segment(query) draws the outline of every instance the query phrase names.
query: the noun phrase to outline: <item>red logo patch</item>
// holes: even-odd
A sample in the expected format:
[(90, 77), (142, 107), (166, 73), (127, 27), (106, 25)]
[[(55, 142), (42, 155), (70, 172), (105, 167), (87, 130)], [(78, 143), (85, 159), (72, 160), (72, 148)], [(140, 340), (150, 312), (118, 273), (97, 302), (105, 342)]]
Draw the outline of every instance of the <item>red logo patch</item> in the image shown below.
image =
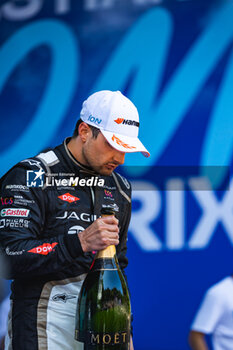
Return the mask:
[(53, 248), (59, 243), (55, 242), (51, 244), (47, 243), (45, 243), (42, 245), (32, 249), (27, 252), (29, 252), (37, 254), (46, 255), (47, 255), (51, 252), (55, 250)]
[(67, 193), (65, 194), (64, 194), (58, 197), (59, 198), (64, 201), (66, 201), (70, 203), (80, 200), (80, 198), (70, 195), (72, 194)]

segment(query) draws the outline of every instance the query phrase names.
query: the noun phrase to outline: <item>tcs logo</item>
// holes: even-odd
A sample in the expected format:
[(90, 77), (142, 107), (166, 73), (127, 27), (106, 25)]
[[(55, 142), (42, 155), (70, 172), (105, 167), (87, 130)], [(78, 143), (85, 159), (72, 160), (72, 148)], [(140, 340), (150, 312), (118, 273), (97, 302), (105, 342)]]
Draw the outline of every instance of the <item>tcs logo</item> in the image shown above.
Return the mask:
[(0, 197), (1, 200), (1, 204), (4, 205), (9, 205), (13, 204), (14, 200), (14, 198), (12, 197)]

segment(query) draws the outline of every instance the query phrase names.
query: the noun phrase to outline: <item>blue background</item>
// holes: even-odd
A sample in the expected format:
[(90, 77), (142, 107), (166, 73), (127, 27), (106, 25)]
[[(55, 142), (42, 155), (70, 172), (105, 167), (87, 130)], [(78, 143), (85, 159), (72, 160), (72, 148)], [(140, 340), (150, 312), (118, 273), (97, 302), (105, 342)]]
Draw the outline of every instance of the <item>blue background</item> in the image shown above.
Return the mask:
[[(121, 90), (137, 105), (140, 115), (140, 137), (152, 154), (148, 160), (139, 154), (126, 156), (126, 167), (120, 170), (140, 189), (134, 191), (132, 217), (129, 234), (128, 248), (129, 266), (127, 270), (134, 314), (134, 341), (136, 350), (188, 350), (187, 337), (191, 323), (205, 291), (208, 287), (233, 271), (232, 255), (233, 233), (233, 192), (232, 185), (224, 191), (197, 191), (188, 180), (172, 174), (166, 180), (162, 189), (156, 190), (156, 178), (147, 166), (228, 166), (232, 167), (233, 133), (233, 100), (232, 96), (233, 76), (233, 5), (232, 1), (166, 0), (97, 1), (93, 0), (77, 1), (60, 0), (48, 1), (39, 0), (18, 2), (4, 1), (0, 3), (0, 116), (1, 120), (0, 155), (0, 176), (21, 159), (34, 155), (49, 146), (55, 146), (72, 133), (83, 101), (90, 93), (102, 89)], [(221, 167), (217, 176), (216, 185), (225, 180), (225, 168)], [(168, 191), (169, 182), (178, 181), (181, 191)], [(139, 165), (137, 172), (132, 172), (132, 165)]]

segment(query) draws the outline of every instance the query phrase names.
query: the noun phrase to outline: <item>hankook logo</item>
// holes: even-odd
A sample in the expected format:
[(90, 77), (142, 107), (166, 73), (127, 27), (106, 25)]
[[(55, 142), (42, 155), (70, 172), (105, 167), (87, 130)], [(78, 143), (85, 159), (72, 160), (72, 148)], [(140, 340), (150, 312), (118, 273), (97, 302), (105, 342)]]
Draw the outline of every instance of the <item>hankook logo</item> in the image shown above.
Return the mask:
[(134, 126), (139, 127), (139, 122), (132, 120), (130, 120), (122, 118), (118, 118), (114, 120), (117, 124), (120, 124)]

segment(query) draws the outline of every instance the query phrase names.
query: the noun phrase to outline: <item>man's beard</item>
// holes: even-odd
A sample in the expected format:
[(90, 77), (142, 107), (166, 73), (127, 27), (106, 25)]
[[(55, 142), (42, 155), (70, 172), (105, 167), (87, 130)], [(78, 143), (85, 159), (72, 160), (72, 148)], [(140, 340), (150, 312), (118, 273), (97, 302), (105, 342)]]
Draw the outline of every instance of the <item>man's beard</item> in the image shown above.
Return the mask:
[(107, 164), (100, 165), (96, 165), (91, 161), (89, 159), (86, 155), (84, 148), (82, 151), (82, 155), (85, 160), (85, 161), (87, 165), (85, 165), (95, 172), (100, 175), (106, 176), (110, 176), (114, 170), (115, 169), (107, 169), (106, 166)]

